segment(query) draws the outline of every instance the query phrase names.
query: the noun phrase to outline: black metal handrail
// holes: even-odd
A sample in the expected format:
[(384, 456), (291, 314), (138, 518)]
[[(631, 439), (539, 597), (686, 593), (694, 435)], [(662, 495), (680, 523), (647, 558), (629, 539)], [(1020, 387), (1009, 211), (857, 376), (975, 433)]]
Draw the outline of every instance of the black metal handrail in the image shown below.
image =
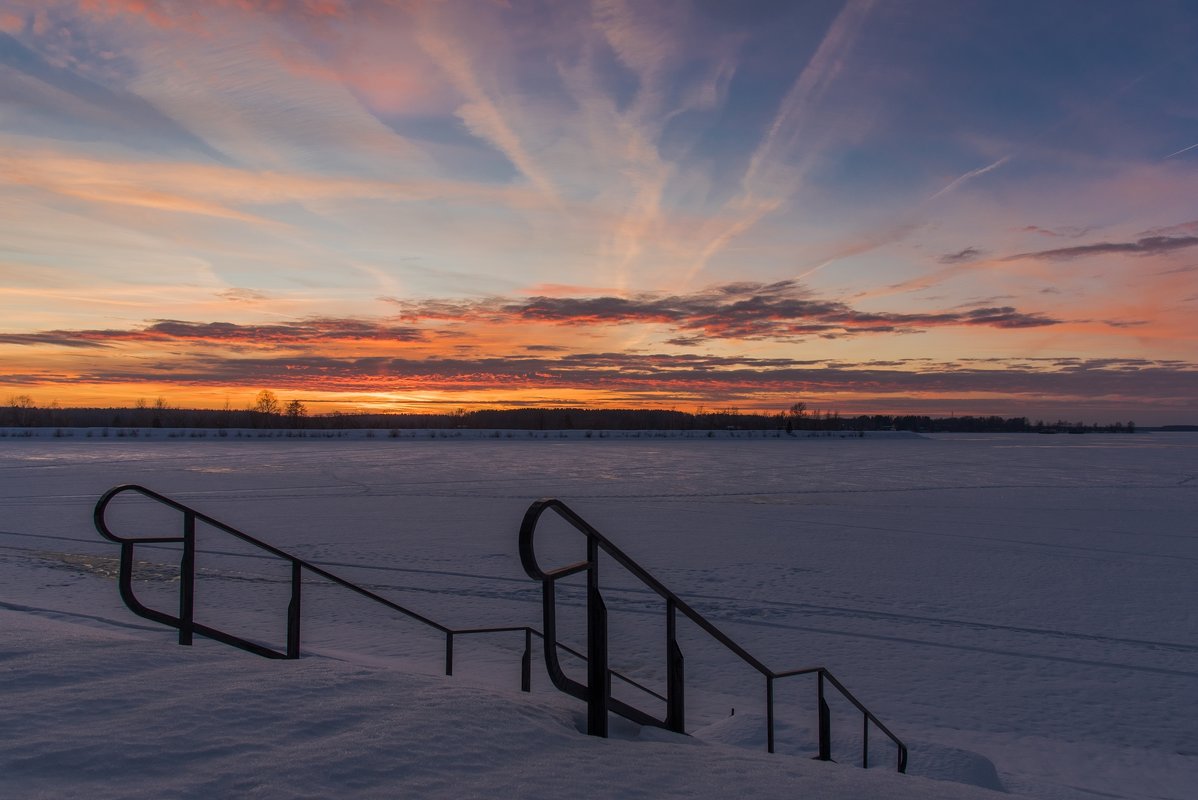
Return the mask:
[[(305, 570), (445, 634), (445, 675), (453, 675), (455, 637), (521, 631), (524, 635), (524, 647), (521, 659), (521, 690), (531, 692), (531, 641), (533, 637), (546, 641), (542, 632), (530, 626), (512, 626), (452, 628), (394, 602), (310, 562), (262, 541), (238, 529), (143, 486), (130, 484), (117, 486), (102, 495), (94, 508), (93, 519), (96, 529), (105, 538), (122, 546), (118, 579), (120, 596), (130, 610), (141, 617), (178, 629), (180, 645), (190, 645), (197, 634), (264, 657), (278, 659), (297, 659), (300, 655), (302, 577)], [(195, 535), (197, 522), (203, 523), (288, 562), (291, 566), (291, 596), (287, 611), (287, 646), (284, 652), (194, 621)], [(177, 616), (147, 606), (138, 599), (132, 587), (135, 544), (181, 543), (179, 612)], [(183, 516), (182, 536), (119, 537), (109, 528), (105, 516), (109, 505), (116, 496), (126, 492), (133, 492), (180, 512)], [(613, 676), (641, 690), (664, 700), (660, 694), (629, 677), (613, 672)], [(559, 642), (554, 642), (553, 647), (585, 660), (584, 654)]]
[[(458, 636), (522, 631), (525, 635), (521, 681), (523, 691), (530, 691), (531, 636), (541, 634), (526, 626), (510, 626), (455, 629), (409, 609), (299, 557), (264, 542), (244, 532), (145, 487), (136, 485), (122, 485), (109, 490), (97, 502), (93, 515), (95, 526), (102, 537), (122, 545), (118, 581), (121, 599), (137, 615), (179, 629), (179, 645), (191, 645), (195, 633), (264, 657), (294, 659), (300, 656), (302, 579), (305, 571), (352, 591), (445, 635), (445, 674), (452, 675), (454, 662), (453, 650), (454, 638)], [(291, 595), (287, 610), (287, 646), (284, 652), (194, 621), (195, 535), (198, 521), (291, 563)], [(181, 543), (179, 610), (178, 616), (145, 606), (136, 596), (132, 583), (135, 544)], [(182, 536), (131, 537), (117, 536), (108, 526), (105, 515), (109, 505), (116, 496), (126, 492), (134, 492), (180, 512), (183, 516)]]
[[(566, 677), (554, 648), (543, 648), (550, 680), (560, 690), (588, 703), (588, 734), (606, 736), (609, 711), (634, 721), (685, 734), (684, 659), (676, 639), (676, 617), (679, 612), (766, 678), (767, 750), (774, 753), (774, 682), (783, 678), (808, 674), (817, 675), (818, 759), (831, 760), (830, 711), (825, 698), (825, 683), (829, 683), (863, 714), (862, 767), (869, 767), (869, 731), (871, 723), (897, 746), (897, 771), (906, 772), (908, 748), (825, 667), (819, 666), (777, 672), (769, 668), (670, 590), (561, 501), (550, 497), (534, 502), (523, 517), (519, 537), (520, 559), (528, 576), (542, 583), (545, 639), (556, 641), (556, 581), (586, 571), (587, 599), (587, 684)], [(666, 717), (662, 720), (628, 703), (612, 697), (608, 653), (607, 611), (599, 588), (598, 553), (603, 552), (666, 601)], [(534, 549), (534, 533), (543, 512), (552, 510), (586, 537), (587, 552), (586, 559), (548, 571), (539, 566)]]
[[(685, 733), (684, 660), (676, 639), (676, 614), (680, 612), (766, 678), (767, 750), (774, 753), (774, 680), (806, 674), (817, 674), (819, 737), (819, 759), (831, 761), (830, 712), (825, 699), (825, 682), (829, 683), (863, 714), (862, 767), (868, 767), (869, 730), (871, 722), (898, 747), (898, 772), (907, 770), (907, 747), (823, 666), (774, 672), (682, 600), (562, 502), (548, 498), (533, 503), (524, 516), (519, 535), (520, 560), (529, 576), (542, 582), (544, 633), (530, 626), (454, 628), (447, 626), (196, 510), (145, 487), (131, 484), (114, 487), (99, 498), (93, 513), (94, 526), (103, 537), (121, 546), (118, 586), (122, 600), (136, 615), (178, 629), (178, 644), (190, 646), (196, 634), (272, 659), (297, 659), (300, 655), (303, 575), (305, 571), (354, 592), (445, 635), (445, 675), (453, 675), (455, 636), (523, 632), (524, 646), (521, 658), (521, 690), (531, 691), (531, 638), (541, 638), (547, 671), (554, 687), (588, 703), (588, 733), (606, 737), (609, 710), (635, 722)], [(202, 523), (288, 562), (291, 567), (291, 595), (287, 610), (287, 646), (283, 652), (195, 621), (194, 594), (197, 523)], [(598, 554), (601, 549), (667, 602), (667, 687), (664, 695), (608, 667), (606, 609), (599, 589)], [(134, 547), (138, 544), (181, 544), (179, 614), (175, 615), (144, 605), (133, 590)], [(181, 536), (126, 537), (113, 533), (104, 517), (113, 498), (125, 492), (134, 492), (183, 514)], [(587, 537), (587, 560), (546, 572), (538, 565), (533, 548), (533, 535), (540, 516), (550, 508)], [(587, 575), (587, 653), (580, 652), (557, 641), (555, 581), (585, 571)], [(666, 703), (667, 713), (664, 721), (610, 695), (613, 677)], [(560, 649), (587, 663), (587, 685), (568, 679), (557, 655)]]

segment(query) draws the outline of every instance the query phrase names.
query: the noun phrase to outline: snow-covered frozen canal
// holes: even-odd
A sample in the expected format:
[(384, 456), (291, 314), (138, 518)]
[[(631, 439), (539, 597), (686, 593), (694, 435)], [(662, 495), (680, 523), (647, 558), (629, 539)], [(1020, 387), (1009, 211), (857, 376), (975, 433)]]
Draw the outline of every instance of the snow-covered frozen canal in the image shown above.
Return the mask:
[[(1042, 798), (1191, 798), (1198, 779), (1198, 434), (948, 435), (921, 438), (795, 439), (545, 437), (353, 439), (81, 438), (0, 438), (0, 610), (7, 615), (124, 631), (153, 647), (172, 648), (172, 632), (135, 618), (120, 602), (111, 572), (116, 551), (91, 528), (91, 509), (102, 491), (121, 483), (143, 484), (450, 625), (540, 625), (540, 589), (520, 569), (515, 536), (525, 508), (538, 497), (558, 496), (774, 670), (824, 664), (909, 745), (912, 773)], [(305, 595), (305, 652), (437, 676), (441, 637), (324, 586)], [(279, 644), (286, 601), (286, 565), (201, 531), (196, 619)], [(687, 661), (688, 725), (699, 739), (757, 750), (763, 746), (761, 679), (685, 625), (681, 642)], [(613, 617), (612, 667), (655, 686), (664, 685), (662, 603), (611, 568), (603, 588)], [(515, 686), (519, 644), (514, 640), (461, 645), (456, 678), (463, 686)], [(1, 712), (0, 783), (20, 779), (29, 755), (13, 742), (16, 723), (48, 741), (71, 720), (21, 716), (25, 695), (18, 690)], [(814, 747), (811, 685), (779, 683), (779, 752), (809, 754)], [(175, 551), (138, 551), (149, 561), (138, 591), (171, 610)], [(834, 735), (847, 763), (857, 760), (860, 719), (833, 705)], [(582, 541), (561, 525), (545, 535), (546, 560), (578, 560)], [(563, 611), (571, 643), (582, 647), (580, 594), (564, 593)], [(569, 709), (578, 704), (550, 690), (536, 661), (534, 699)], [(114, 518), (137, 528), (135, 502), (114, 506)], [(263, 681), (271, 664), (237, 652)], [(870, 739), (880, 769), (891, 758), (880, 737)], [(204, 641), (194, 651), (226, 649)]]

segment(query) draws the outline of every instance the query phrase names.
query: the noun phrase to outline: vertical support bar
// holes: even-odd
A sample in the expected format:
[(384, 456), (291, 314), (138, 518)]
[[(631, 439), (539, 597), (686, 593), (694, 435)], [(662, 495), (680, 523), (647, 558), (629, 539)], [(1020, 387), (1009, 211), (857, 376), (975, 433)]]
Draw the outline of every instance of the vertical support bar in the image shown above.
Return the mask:
[(131, 608), (135, 608), (137, 602), (133, 593), (132, 582), (132, 572), (134, 560), (134, 542), (124, 540), (121, 544), (120, 565), (118, 579), (119, 593), (124, 603)]
[(831, 761), (830, 722), (830, 710), (825, 700), (824, 685), (824, 673), (821, 669), (818, 673), (817, 691), (818, 699), (818, 725), (819, 747), (818, 760)]
[(607, 612), (599, 588), (598, 563), (598, 544), (588, 537), (587, 601), (588, 637), (588, 734), (605, 738), (608, 736), (608, 713), (610, 693), (610, 673), (608, 667), (608, 647)]
[(287, 659), (298, 659), (300, 654), (301, 589), (302, 569), (300, 562), (293, 559), (291, 565), (291, 596), (287, 612)]
[(767, 753), (774, 753), (775, 743), (774, 704), (774, 677), (770, 674), (766, 679), (767, 733)]
[(521, 691), (526, 692), (531, 692), (531, 652), (532, 632), (530, 628), (525, 628), (524, 635), (524, 650), (521, 662)]
[(452, 631), (446, 631), (445, 675), (449, 676), (453, 676), (453, 653), (454, 635)]
[(676, 639), (676, 601), (668, 597), (666, 607), (667, 616), (666, 625), (667, 653), (667, 701), (666, 728), (677, 733), (685, 733), (684, 660)]
[(869, 716), (863, 713), (862, 766), (863, 769), (868, 769), (869, 726)]
[(191, 645), (193, 640), (194, 614), (194, 582), (196, 521), (194, 511), (184, 511), (183, 549), (180, 565), (180, 601), (179, 624), (179, 645)]

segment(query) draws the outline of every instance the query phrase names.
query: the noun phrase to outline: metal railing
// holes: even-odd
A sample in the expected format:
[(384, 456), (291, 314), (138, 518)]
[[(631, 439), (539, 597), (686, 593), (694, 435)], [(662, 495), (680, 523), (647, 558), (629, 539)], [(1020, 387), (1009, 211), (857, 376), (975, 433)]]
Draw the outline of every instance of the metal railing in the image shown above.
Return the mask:
[[(532, 637), (540, 638), (548, 675), (555, 688), (588, 703), (588, 734), (607, 736), (609, 711), (638, 723), (685, 733), (684, 659), (677, 642), (677, 613), (683, 614), (766, 679), (767, 751), (774, 752), (774, 682), (782, 678), (810, 674), (817, 675), (818, 759), (831, 760), (830, 710), (825, 699), (825, 684), (829, 684), (863, 714), (862, 767), (868, 767), (870, 723), (897, 745), (897, 771), (906, 772), (907, 747), (823, 666), (773, 672), (651, 575), (562, 502), (549, 498), (534, 502), (524, 515), (519, 534), (519, 554), (526, 574), (542, 583), (544, 633), (530, 626), (451, 628), (170, 498), (139, 485), (119, 485), (100, 497), (92, 515), (98, 533), (121, 547), (118, 582), (120, 596), (128, 608), (139, 616), (177, 629), (179, 645), (190, 645), (197, 634), (266, 658), (293, 659), (300, 658), (303, 578), (306, 572), (344, 588), (445, 635), (444, 674), (453, 675), (455, 637), (514, 632), (524, 633), (524, 645), (521, 657), (521, 690), (531, 692)], [(290, 563), (290, 598), (286, 613), (286, 650), (279, 650), (195, 621), (196, 523), (201, 523)], [(601, 550), (666, 601), (666, 695), (609, 668), (607, 614), (599, 585), (598, 558)], [(134, 548), (138, 545), (182, 544), (178, 615), (145, 606), (133, 590)], [(112, 499), (126, 492), (136, 493), (182, 514), (181, 536), (120, 536), (112, 532), (105, 517)], [(548, 572), (539, 567), (533, 547), (534, 532), (542, 513), (551, 509), (586, 536), (587, 559)], [(587, 650), (585, 654), (557, 641), (556, 581), (586, 571)], [(615, 678), (665, 703), (666, 715), (662, 720), (611, 695), (611, 682)], [(558, 653), (562, 650), (587, 664), (587, 684), (566, 677)]]
[[(774, 753), (774, 684), (778, 679), (815, 673), (817, 682), (818, 759), (831, 760), (831, 714), (824, 694), (828, 683), (863, 714), (862, 767), (869, 765), (869, 735), (871, 723), (897, 747), (897, 771), (906, 772), (908, 748), (825, 667), (819, 666), (777, 672), (768, 667), (666, 587), (560, 500), (550, 498), (534, 502), (523, 517), (519, 537), (519, 554), (527, 575), (541, 582), (543, 595), (544, 635), (549, 642), (557, 639), (555, 583), (568, 576), (586, 572), (587, 642), (587, 684), (568, 678), (561, 666), (554, 648), (543, 648), (549, 677), (557, 689), (588, 703), (588, 734), (607, 736), (609, 711), (638, 723), (685, 733), (684, 657), (677, 643), (677, 614), (683, 615), (764, 677), (767, 719), (767, 750)], [(666, 625), (666, 713), (663, 720), (612, 696), (609, 664), (607, 610), (600, 591), (598, 562), (600, 550), (665, 601)], [(586, 537), (586, 559), (548, 571), (539, 566), (534, 548), (534, 534), (543, 512), (552, 510)]]
[[(303, 576), (308, 573), (345, 588), (443, 634), (445, 638), (444, 670), (446, 675), (453, 675), (455, 637), (513, 632), (524, 633), (524, 646), (521, 658), (521, 690), (531, 692), (531, 643), (534, 636), (544, 641), (544, 634), (529, 626), (453, 628), (431, 619), (303, 559), (264, 542), (216, 519), (145, 487), (137, 485), (121, 485), (109, 490), (98, 500), (93, 513), (94, 526), (104, 538), (121, 546), (118, 582), (120, 596), (128, 608), (141, 617), (178, 629), (179, 645), (190, 645), (197, 634), (266, 658), (295, 659), (300, 657)], [(278, 650), (195, 621), (196, 523), (202, 523), (290, 563), (290, 598), (286, 614), (286, 650)], [(138, 599), (133, 589), (134, 547), (139, 544), (182, 544), (180, 566), (179, 611), (177, 615), (148, 607)], [(120, 537), (111, 531), (106, 519), (107, 509), (115, 497), (126, 492), (136, 493), (182, 514), (181, 536)], [(664, 700), (659, 694), (631, 678), (615, 673), (614, 677)], [(585, 660), (584, 654), (559, 642), (553, 642), (553, 648)]]
[[(191, 645), (194, 635), (198, 634), (267, 658), (294, 659), (300, 657), (303, 577), (306, 572), (347, 589), (445, 635), (445, 675), (452, 675), (454, 663), (454, 639), (458, 636), (512, 632), (524, 632), (525, 643), (522, 656), (521, 689), (531, 691), (531, 638), (542, 634), (526, 626), (509, 626), (456, 629), (431, 619), (305, 560), (266, 543), (218, 520), (142, 486), (124, 485), (109, 490), (98, 501), (93, 514), (95, 526), (103, 537), (121, 545), (121, 552), (118, 582), (121, 599), (136, 615), (179, 629), (179, 645)], [(194, 602), (196, 535), (197, 521), (290, 563), (290, 596), (286, 616), (286, 650), (277, 650), (195, 621)], [(175, 615), (148, 607), (138, 599), (133, 589), (134, 546), (138, 544), (169, 544), (182, 544), (180, 567), (179, 613)], [(182, 513), (182, 533), (178, 536), (126, 537), (111, 532), (105, 517), (109, 505), (116, 496), (128, 492), (136, 493)]]

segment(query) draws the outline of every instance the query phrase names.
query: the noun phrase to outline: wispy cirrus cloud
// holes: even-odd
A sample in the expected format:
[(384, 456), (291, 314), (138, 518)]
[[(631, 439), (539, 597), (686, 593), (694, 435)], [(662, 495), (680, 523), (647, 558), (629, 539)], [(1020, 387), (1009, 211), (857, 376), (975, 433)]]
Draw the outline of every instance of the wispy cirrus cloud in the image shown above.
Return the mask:
[[(724, 206), (730, 220), (723, 221), (707, 233), (705, 244), (687, 273), (686, 280), (690, 281), (703, 270), (715, 255), (778, 209), (797, 189), (807, 170), (814, 162), (821, 147), (832, 141), (836, 133), (830, 126), (813, 126), (815, 110), (840, 73), (873, 7), (873, 0), (849, 0), (831, 23), (822, 40), (781, 101), (774, 117), (754, 151), (740, 180), (740, 192)], [(795, 152), (801, 145), (806, 149), (805, 156), (796, 158)]]
[(215, 10), (243, 15), (267, 14), (274, 16), (286, 16), (295, 19), (324, 20), (348, 17), (352, 12), (364, 10), (350, 0), (291, 0), (287, 3), (276, 0), (206, 0), (203, 4), (183, 3), (172, 0), (8, 0), (14, 8), (34, 15), (51, 10), (64, 10), (87, 15), (100, 21), (123, 18), (143, 20), (157, 27), (166, 29), (181, 28), (197, 29), (202, 26), (206, 18), (205, 13)]
[(545, 171), (524, 142), (511, 115), (486, 84), (485, 74), (474, 63), (475, 55), (471, 48), (455, 38), (453, 32), (456, 27), (451, 20), (442, 18), (437, 8), (418, 6), (416, 15), (417, 27), (416, 42), (440, 67), (450, 82), (462, 97), (463, 101), (456, 111), (457, 115), (472, 133), (496, 147), (526, 179), (549, 201), (555, 203), (559, 201), (559, 193), (551, 175)]
[[(811, 128), (810, 112), (828, 91), (839, 74), (873, 6), (873, 0), (853, 0), (845, 5), (833, 21), (820, 44), (780, 103), (777, 113), (751, 158), (742, 182), (746, 194), (752, 196), (765, 186), (774, 184), (778, 177), (777, 168), (800, 142), (804, 133)], [(790, 191), (795, 187), (787, 185), (796, 175), (782, 175), (783, 184), (767, 194)]]
[[(629, 3), (622, 0), (601, 0), (576, 17), (569, 31), (569, 46), (560, 45), (552, 60), (569, 104), (542, 111), (539, 128), (556, 131), (554, 144), (546, 149), (544, 159), (568, 194), (604, 211), (602, 221), (592, 213), (571, 215), (570, 226), (594, 226), (593, 271), (598, 279), (621, 290), (643, 281), (646, 275), (665, 275), (673, 281), (702, 245), (691, 230), (706, 221), (693, 222), (670, 206), (681, 198), (704, 205), (709, 185), (705, 171), (688, 164), (697, 131), (681, 120), (716, 119), (727, 97), (728, 86), (737, 68), (738, 33), (701, 29), (694, 8), (684, 3)], [(693, 45), (698, 39), (705, 42), (701, 50)]]
[(0, 157), (0, 169), (7, 182), (96, 203), (115, 204), (231, 219), (254, 224), (274, 224), (256, 210), (291, 203), (324, 203), (363, 200), (384, 200), (390, 203), (421, 202), (448, 199), (470, 202), (497, 202), (517, 207), (537, 204), (536, 196), (518, 187), (491, 186), (451, 180), (423, 179), (389, 180), (348, 175), (325, 175), (301, 171), (260, 170), (194, 162), (177, 161), (166, 164), (149, 160), (91, 158), (19, 147)]
[(227, 163), (225, 155), (143, 97), (120, 86), (111, 86), (84, 71), (69, 68), (72, 58), (40, 53), (8, 34), (0, 32), (0, 72), (4, 77), (4, 90), (0, 98), (23, 128), (40, 131), (48, 128), (67, 140), (84, 124), (93, 136), (104, 135), (114, 140), (135, 143), (140, 149), (158, 153), (180, 153)]
[(1198, 143), (1194, 143), (1186, 147), (1184, 147), (1164, 157), (1164, 159), (1169, 159), (1187, 152), (1196, 148), (1198, 148)]
[(928, 203), (954, 191), (967, 182), (986, 174), (1001, 167), (1011, 159), (1012, 155), (1006, 155), (992, 163), (977, 169), (968, 172), (958, 177), (928, 198)]

